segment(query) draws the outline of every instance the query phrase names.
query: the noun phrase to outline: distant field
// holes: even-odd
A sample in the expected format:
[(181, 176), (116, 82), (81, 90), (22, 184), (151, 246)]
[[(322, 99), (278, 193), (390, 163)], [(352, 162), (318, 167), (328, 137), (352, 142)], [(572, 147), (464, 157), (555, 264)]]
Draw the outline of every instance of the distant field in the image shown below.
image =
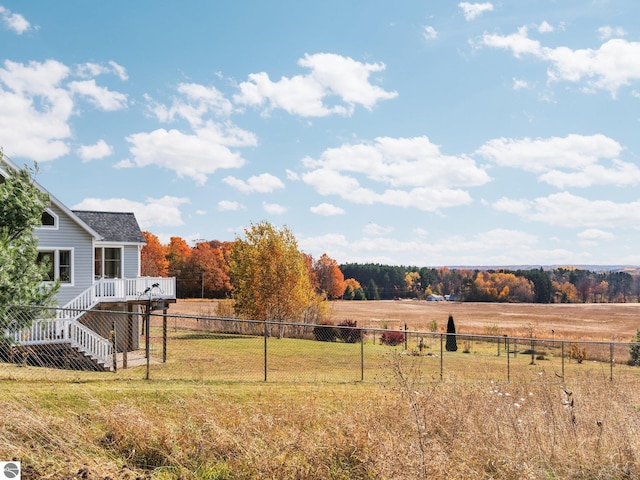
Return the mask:
[[(410, 330), (428, 330), (428, 324), (436, 319), (440, 331), (445, 329), (449, 313), (453, 315), (458, 333), (485, 333), (488, 328), (497, 326), (502, 334), (528, 336), (532, 327), (539, 338), (571, 339), (613, 341), (632, 341), (640, 327), (640, 303), (616, 304), (518, 304), (484, 303), (432, 302), (412, 300), (389, 301), (335, 301), (330, 303), (330, 316), (335, 323), (348, 319), (357, 321), (359, 326), (375, 328), (403, 328), (405, 322)], [(170, 308), (169, 314), (204, 315), (216, 315), (216, 300), (191, 300), (180, 300)]]

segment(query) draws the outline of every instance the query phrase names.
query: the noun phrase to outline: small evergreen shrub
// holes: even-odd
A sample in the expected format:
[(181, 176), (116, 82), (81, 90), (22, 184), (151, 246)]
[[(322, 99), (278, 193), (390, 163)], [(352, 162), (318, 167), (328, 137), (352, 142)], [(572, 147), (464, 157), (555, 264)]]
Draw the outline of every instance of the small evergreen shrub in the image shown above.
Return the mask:
[[(635, 344), (630, 346), (630, 359), (629, 364), (633, 366), (640, 366), (640, 343)], [(632, 341), (636, 342), (640, 342), (640, 335), (640, 330), (637, 330), (636, 338)]]
[(380, 338), (380, 342), (385, 345), (391, 346), (395, 346), (399, 345), (403, 343), (405, 339), (404, 333), (400, 331), (386, 331), (381, 334)]
[(344, 328), (337, 328), (340, 337), (344, 343), (355, 343), (360, 341), (363, 333), (362, 329), (356, 328), (358, 322), (350, 320), (345, 320), (337, 325)]
[(324, 324), (322, 325), (318, 325), (314, 327), (313, 332), (314, 338), (318, 341), (331, 342), (335, 342), (338, 336), (337, 329), (331, 324)]

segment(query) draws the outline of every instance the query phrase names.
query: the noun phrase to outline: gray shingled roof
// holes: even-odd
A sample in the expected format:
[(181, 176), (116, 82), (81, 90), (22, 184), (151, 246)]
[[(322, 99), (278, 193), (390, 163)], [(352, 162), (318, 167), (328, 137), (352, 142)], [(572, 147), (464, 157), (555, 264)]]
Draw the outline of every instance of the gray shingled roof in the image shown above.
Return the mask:
[(77, 216), (100, 235), (102, 241), (118, 242), (125, 243), (146, 243), (135, 217), (133, 213), (86, 211), (73, 210), (73, 213)]

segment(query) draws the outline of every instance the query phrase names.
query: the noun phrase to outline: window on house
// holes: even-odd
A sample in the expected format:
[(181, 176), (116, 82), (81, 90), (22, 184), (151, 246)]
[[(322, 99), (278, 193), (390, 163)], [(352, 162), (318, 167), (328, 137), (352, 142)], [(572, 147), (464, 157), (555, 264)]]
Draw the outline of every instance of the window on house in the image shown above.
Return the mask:
[(37, 260), (38, 264), (46, 264), (47, 266), (45, 281), (55, 281), (55, 263), (54, 265), (55, 251), (40, 251), (38, 253)]
[(58, 252), (59, 257), (58, 264), (58, 272), (60, 281), (67, 283), (71, 282), (71, 252), (67, 250), (62, 250)]
[(56, 224), (55, 218), (50, 212), (46, 211), (45, 210), (42, 214), (41, 219), (42, 226), (47, 227), (54, 227)]
[(71, 283), (72, 279), (72, 254), (71, 250), (43, 250), (38, 252), (38, 256), (37, 259), (38, 263), (47, 265), (46, 276), (45, 281), (50, 281), (59, 280), (63, 283)]
[(95, 248), (95, 278), (122, 278), (122, 250), (119, 248), (112, 248), (104, 247), (104, 248)]

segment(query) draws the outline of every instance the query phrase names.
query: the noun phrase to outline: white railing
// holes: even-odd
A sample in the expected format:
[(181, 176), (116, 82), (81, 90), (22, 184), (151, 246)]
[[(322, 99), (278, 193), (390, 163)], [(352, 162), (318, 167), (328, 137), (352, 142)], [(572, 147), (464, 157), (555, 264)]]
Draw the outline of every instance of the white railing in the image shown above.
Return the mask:
[(174, 277), (139, 277), (131, 279), (100, 279), (86, 290), (69, 302), (57, 312), (57, 318), (64, 319), (75, 319), (101, 302), (135, 300), (153, 298), (176, 298), (176, 282)]
[(112, 358), (113, 350), (111, 342), (75, 320), (61, 319), (34, 320), (30, 328), (6, 333), (18, 345), (40, 345), (56, 343), (69, 343), (83, 353), (105, 365), (109, 365)]
[(40, 319), (34, 320), (30, 328), (17, 331), (8, 331), (4, 333), (18, 345), (37, 345), (53, 343), (67, 343), (102, 363), (108, 366), (113, 354), (113, 347), (110, 341), (102, 337), (92, 330), (79, 322), (78, 318), (100, 302), (154, 299), (154, 298), (175, 299), (176, 295), (176, 285), (175, 278), (155, 277), (140, 277), (132, 279), (100, 279), (86, 290), (69, 302), (62, 308), (57, 310), (55, 319)]
[(106, 366), (110, 367), (110, 363), (113, 353), (113, 347), (110, 341), (102, 337), (92, 330), (76, 321), (69, 321), (69, 337), (71, 342), (71, 346), (77, 348), (84, 353), (89, 355), (96, 360)]
[(163, 277), (138, 277), (131, 279), (101, 279), (94, 283), (93, 288), (94, 298), (98, 301), (116, 301), (133, 300), (149, 298), (175, 298), (176, 294), (175, 281), (174, 277), (167, 278)]

